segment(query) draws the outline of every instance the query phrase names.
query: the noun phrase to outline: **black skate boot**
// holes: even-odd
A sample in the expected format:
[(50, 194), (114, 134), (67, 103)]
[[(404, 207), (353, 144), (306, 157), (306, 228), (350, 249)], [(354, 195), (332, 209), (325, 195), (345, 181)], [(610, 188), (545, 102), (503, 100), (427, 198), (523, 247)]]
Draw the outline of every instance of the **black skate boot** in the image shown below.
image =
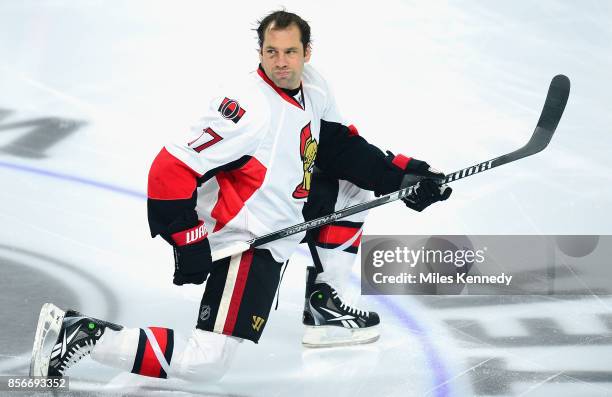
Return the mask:
[(360, 310), (345, 304), (333, 287), (326, 283), (315, 283), (316, 271), (314, 267), (307, 267), (307, 280), (303, 322), (306, 328), (302, 343), (308, 347), (326, 347), (370, 343), (376, 341), (380, 336), (377, 327), (380, 321), (377, 312)]
[[(107, 327), (116, 331), (122, 330), (121, 326), (86, 316), (76, 311), (70, 310), (65, 312), (50, 303), (46, 303), (42, 307), (36, 332), (30, 368), (30, 376), (45, 376), (60, 377), (64, 376), (68, 368), (90, 353), (97, 342), (104, 333)], [(49, 333), (57, 334), (56, 342), (52, 347), (48, 345), (54, 336)]]

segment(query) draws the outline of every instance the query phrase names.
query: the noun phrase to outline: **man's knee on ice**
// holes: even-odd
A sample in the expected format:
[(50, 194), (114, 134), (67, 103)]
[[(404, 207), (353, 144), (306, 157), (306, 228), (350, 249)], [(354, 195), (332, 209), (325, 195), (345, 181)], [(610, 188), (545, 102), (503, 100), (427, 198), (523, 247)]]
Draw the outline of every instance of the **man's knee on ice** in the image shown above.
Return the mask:
[(184, 347), (171, 364), (171, 374), (175, 377), (196, 382), (216, 381), (222, 378), (230, 367), (233, 358), (242, 339), (234, 337), (201, 330), (195, 328), (187, 341), (182, 341)]

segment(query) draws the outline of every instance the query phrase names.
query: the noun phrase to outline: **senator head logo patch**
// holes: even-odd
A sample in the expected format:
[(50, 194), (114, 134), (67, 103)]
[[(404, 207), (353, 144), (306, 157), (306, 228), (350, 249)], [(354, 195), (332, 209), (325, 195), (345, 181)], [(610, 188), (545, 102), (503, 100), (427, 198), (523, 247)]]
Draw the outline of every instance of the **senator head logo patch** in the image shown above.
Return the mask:
[(246, 112), (246, 109), (241, 108), (240, 104), (236, 100), (225, 97), (219, 107), (218, 110), (223, 118), (233, 121), (234, 123), (238, 123), (238, 122)]
[(292, 195), (295, 199), (302, 199), (308, 197), (310, 189), (314, 164), (318, 149), (318, 142), (312, 137), (310, 121), (306, 126), (303, 127), (300, 133), (300, 157), (303, 163), (303, 177), (302, 182), (297, 185)]

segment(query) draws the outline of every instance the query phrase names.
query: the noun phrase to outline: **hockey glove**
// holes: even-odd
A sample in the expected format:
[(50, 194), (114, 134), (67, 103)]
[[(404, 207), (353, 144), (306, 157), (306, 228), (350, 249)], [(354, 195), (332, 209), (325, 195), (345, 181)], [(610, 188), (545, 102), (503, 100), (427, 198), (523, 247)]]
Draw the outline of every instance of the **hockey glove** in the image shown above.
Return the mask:
[(386, 160), (391, 167), (396, 167), (400, 169), (405, 173), (400, 188), (416, 185), (413, 194), (401, 200), (409, 207), (416, 211), (421, 212), (430, 205), (436, 202), (445, 200), (449, 198), (452, 192), (452, 188), (445, 184), (441, 184), (445, 179), (445, 174), (431, 167), (427, 162), (404, 156), (400, 154), (396, 156), (388, 150)]
[[(413, 194), (401, 200), (406, 204), (406, 206), (416, 211), (420, 212), (432, 204), (439, 201), (443, 201), (449, 198), (452, 192), (452, 188), (445, 184), (440, 185), (432, 179), (424, 179), (416, 183), (416, 184)], [(409, 181), (406, 186), (412, 185), (412, 181), (408, 174), (406, 177)]]
[(173, 279), (174, 285), (193, 284), (201, 284), (207, 279), (208, 275), (212, 268), (212, 263), (210, 243), (207, 238), (208, 234), (203, 221), (198, 220), (196, 211), (192, 210), (184, 214), (169, 225), (167, 234), (163, 237), (172, 245), (174, 250), (175, 268)]

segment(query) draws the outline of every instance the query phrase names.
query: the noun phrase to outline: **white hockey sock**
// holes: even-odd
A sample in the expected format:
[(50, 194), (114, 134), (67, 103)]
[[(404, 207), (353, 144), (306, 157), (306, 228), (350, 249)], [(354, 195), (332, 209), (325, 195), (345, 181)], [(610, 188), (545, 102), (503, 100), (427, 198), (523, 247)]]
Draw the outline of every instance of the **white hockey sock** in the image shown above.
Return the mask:
[(107, 328), (104, 333), (91, 352), (91, 358), (102, 364), (125, 371), (131, 371), (134, 365), (134, 359), (138, 346), (139, 335), (140, 329), (136, 328), (125, 328), (120, 331), (114, 331)]
[(212, 381), (220, 379), (228, 370), (241, 339), (220, 334), (194, 329), (189, 339), (181, 335), (176, 335), (172, 329), (152, 327), (144, 329), (132, 328), (125, 328), (120, 331), (114, 331), (107, 329), (92, 351), (91, 358), (102, 364), (126, 371), (146, 376), (162, 378), (173, 377), (195, 381)]
[(347, 285), (356, 258), (356, 254), (335, 249), (329, 249), (318, 247), (316, 247), (320, 259), (323, 266), (323, 272), (318, 274), (315, 281), (317, 283), (323, 282), (328, 284), (339, 290), (343, 290)]
[(238, 347), (242, 343), (242, 339), (217, 333), (194, 329), (184, 348), (177, 352), (176, 359), (171, 363), (170, 376), (193, 381), (207, 382), (219, 380), (228, 370), (232, 362)]

